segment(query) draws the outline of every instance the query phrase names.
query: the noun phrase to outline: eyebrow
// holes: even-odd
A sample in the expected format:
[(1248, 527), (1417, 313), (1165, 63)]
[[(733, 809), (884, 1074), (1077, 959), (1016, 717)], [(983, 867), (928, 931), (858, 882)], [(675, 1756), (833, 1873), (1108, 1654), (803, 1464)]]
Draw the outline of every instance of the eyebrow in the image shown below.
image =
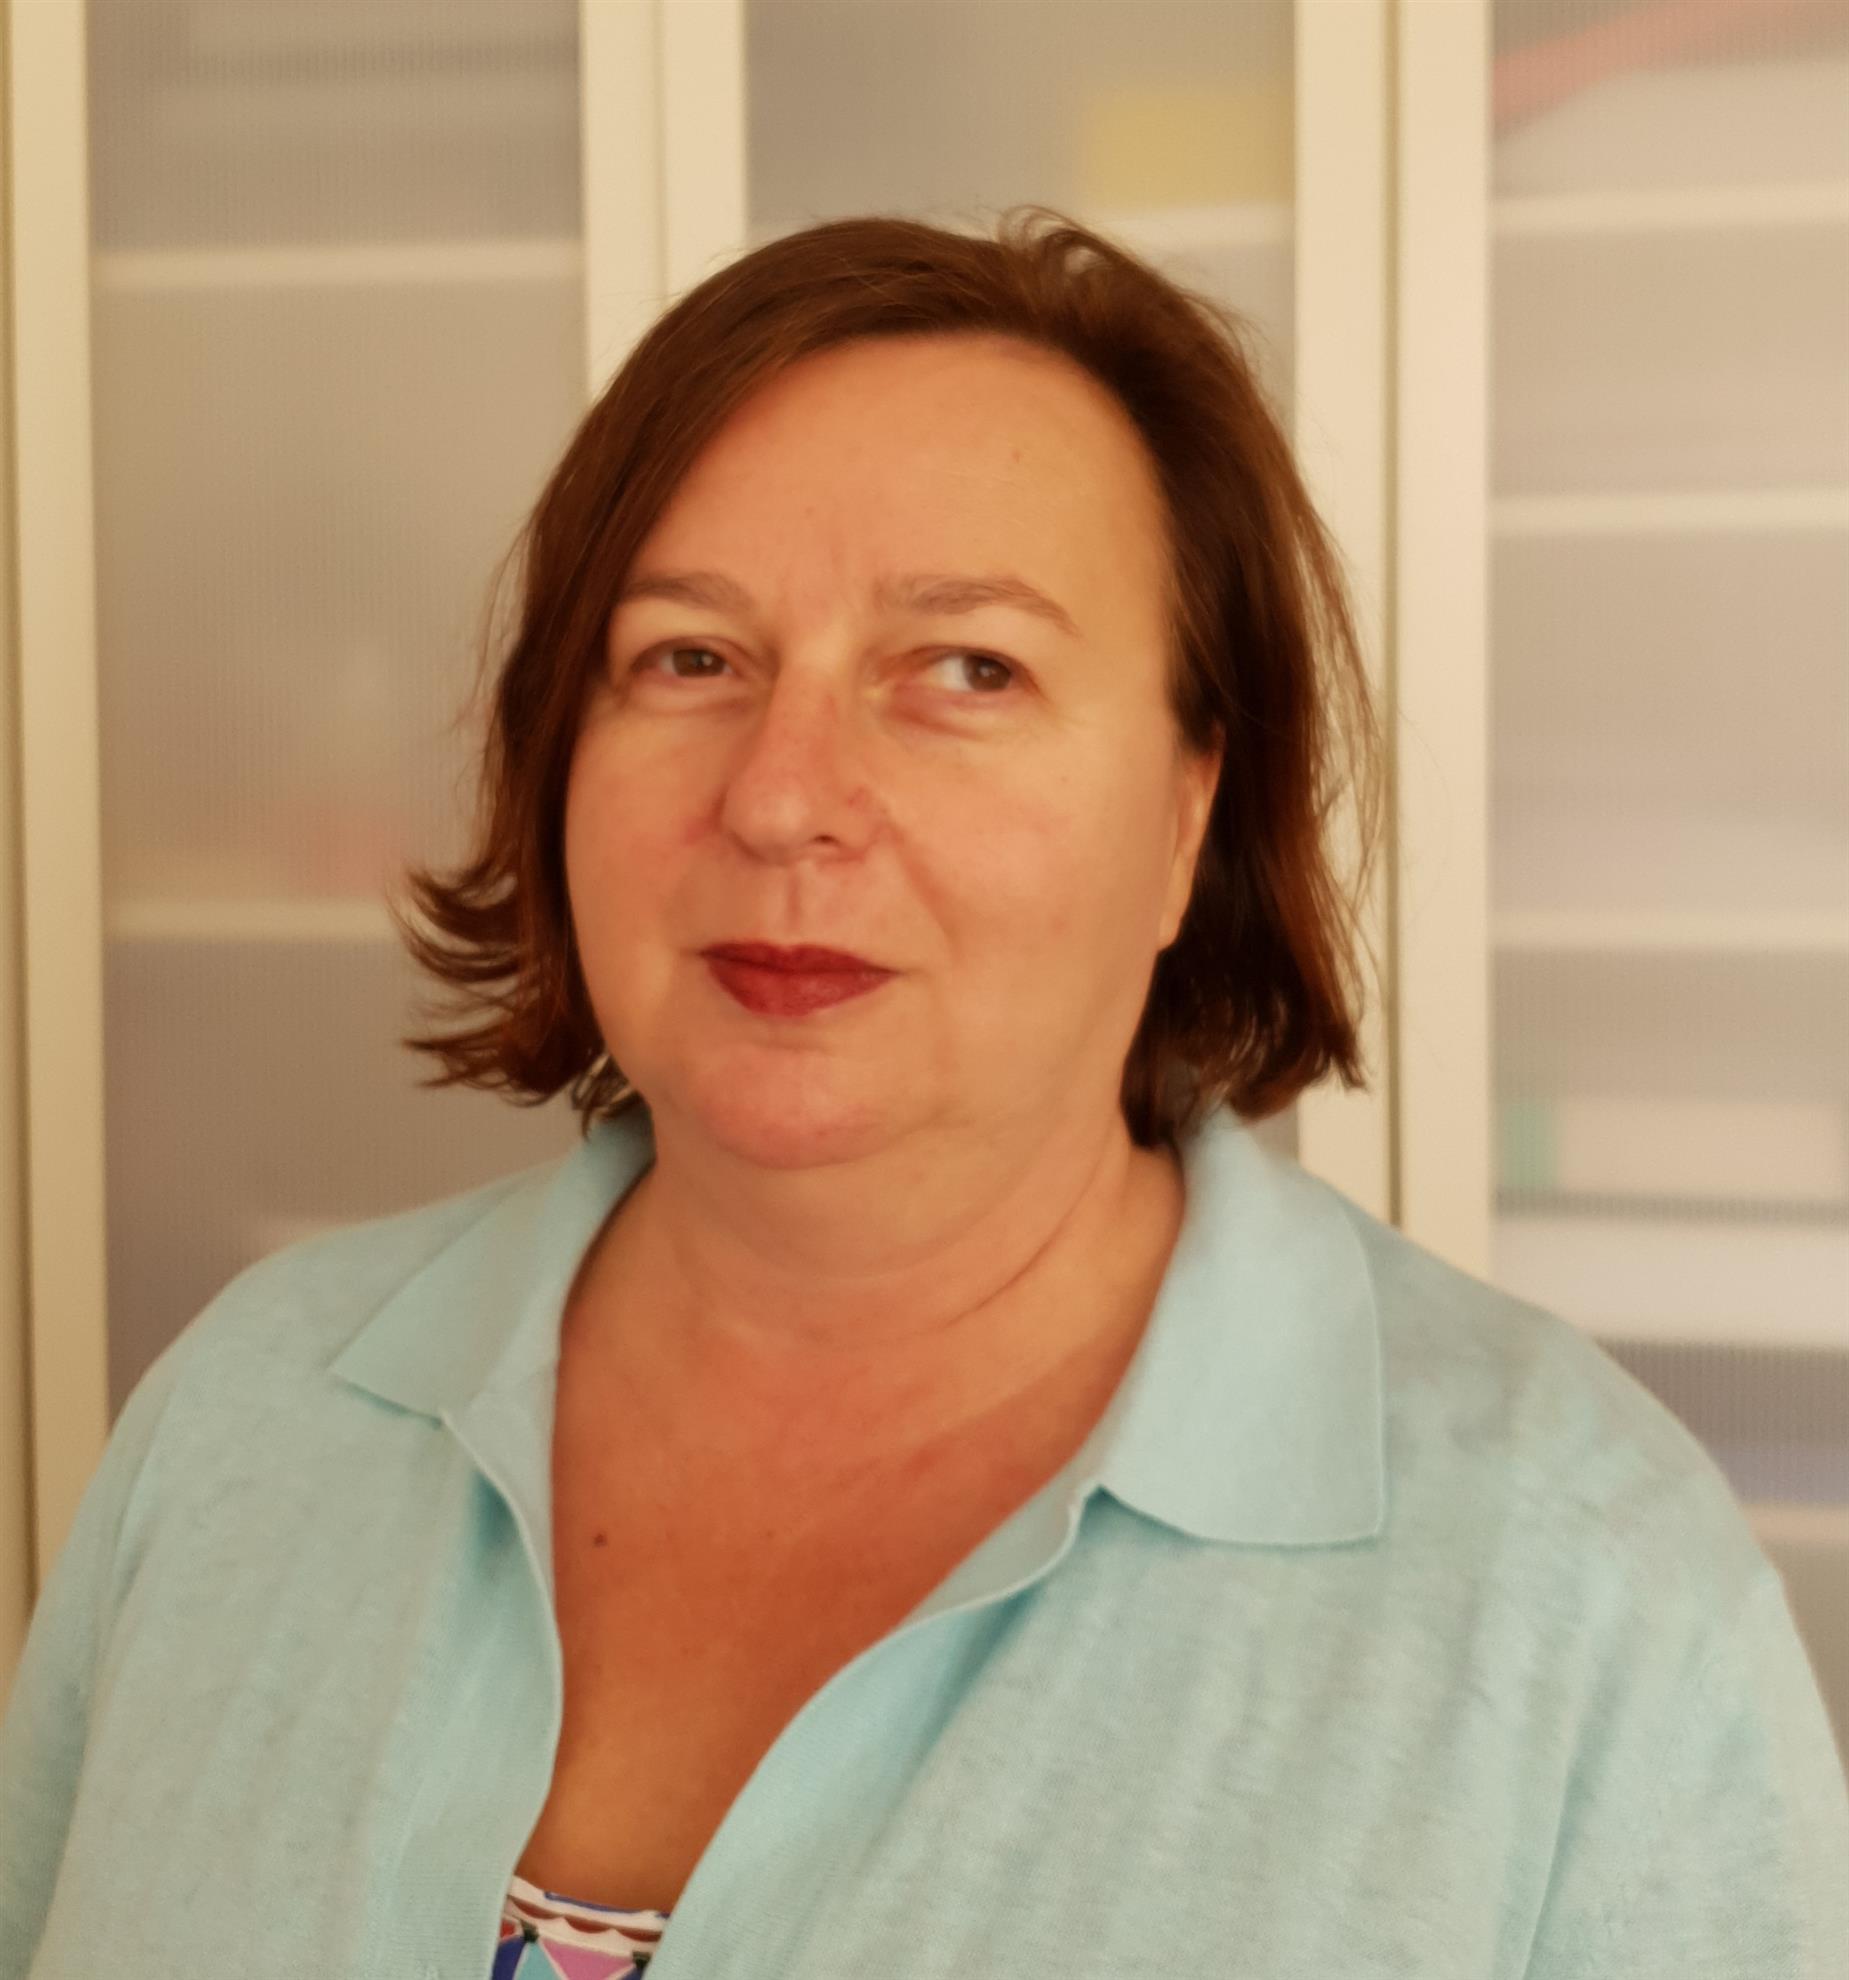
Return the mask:
[[(1072, 637), (1081, 637), (1076, 623), (1061, 605), (1025, 580), (1008, 573), (981, 576), (925, 573), (882, 580), (873, 587), (876, 605), (937, 616), (956, 615), (996, 604), (1010, 606), (1047, 620)], [(618, 595), (617, 604), (651, 598), (744, 614), (754, 603), (745, 587), (718, 571), (655, 572), (629, 578)]]

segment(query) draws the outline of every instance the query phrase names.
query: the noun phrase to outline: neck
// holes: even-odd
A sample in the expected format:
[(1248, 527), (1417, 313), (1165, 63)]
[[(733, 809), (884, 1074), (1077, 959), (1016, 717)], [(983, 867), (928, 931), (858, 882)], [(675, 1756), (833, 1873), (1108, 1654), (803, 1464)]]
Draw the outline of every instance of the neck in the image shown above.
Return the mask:
[(691, 1150), (657, 1126), (657, 1161), (630, 1191), (586, 1258), (567, 1316), (570, 1348), (668, 1440), (685, 1435), (688, 1450), (766, 1473), (851, 1474), (927, 1460), (932, 1449), (968, 1441), (986, 1418), (1059, 1411), (1112, 1388), (1140, 1336), (1180, 1224), (1183, 1196), (1179, 1165), (1167, 1151), (1138, 1149), (1117, 1113), (1087, 1138), (1062, 1129), (1031, 1151), (996, 1144), (931, 1168), (908, 1150), (868, 1163), (776, 1172)]

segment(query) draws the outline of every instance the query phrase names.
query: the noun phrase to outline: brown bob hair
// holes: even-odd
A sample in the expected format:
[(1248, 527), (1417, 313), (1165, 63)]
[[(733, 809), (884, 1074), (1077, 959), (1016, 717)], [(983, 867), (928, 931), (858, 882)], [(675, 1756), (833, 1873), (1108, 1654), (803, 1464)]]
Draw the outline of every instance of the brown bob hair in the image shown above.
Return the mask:
[[(988, 237), (886, 215), (840, 218), (772, 239), (702, 281), (653, 322), (577, 429), (509, 553), (525, 550), (521, 608), (491, 696), (471, 852), (448, 876), (414, 865), (405, 876), (428, 931), (387, 902), (415, 962), (459, 997), (464, 1029), (413, 1034), (400, 1042), (441, 1062), (424, 1085), (493, 1087), (534, 1106), (569, 1085), (582, 1128), (643, 1100), (605, 1050), (582, 976), (565, 881), (561, 831), (569, 761), (618, 590), (637, 551), (702, 446), (751, 393), (796, 359), (855, 338), (1003, 332), (1073, 359), (1113, 393), (1149, 448), (1163, 495), (1171, 558), (1169, 696), (1182, 743), (1200, 750), (1223, 738), (1225, 753), (1183, 925), (1157, 960), (1120, 1089), (1126, 1124), (1138, 1146), (1169, 1143), (1220, 1104), (1253, 1121), (1276, 1112), (1333, 1068), (1347, 1087), (1366, 1084), (1359, 1045), (1361, 901), (1379, 847), (1385, 751), (1335, 546), (1306, 493), (1280, 422), (1255, 378), (1242, 317), (1051, 207), (1011, 207)], [(1353, 800), (1357, 865), (1350, 889), (1338, 882), (1324, 833), (1342, 795)]]

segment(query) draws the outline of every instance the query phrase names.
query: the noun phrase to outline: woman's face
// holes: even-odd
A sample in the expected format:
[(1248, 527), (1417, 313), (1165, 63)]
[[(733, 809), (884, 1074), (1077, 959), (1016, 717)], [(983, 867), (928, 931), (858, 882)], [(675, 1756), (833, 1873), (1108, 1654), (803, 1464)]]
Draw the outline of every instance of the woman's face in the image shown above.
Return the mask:
[[(570, 904), (590, 999), (609, 1052), (660, 1117), (686, 1121), (746, 1158), (785, 1167), (853, 1158), (907, 1137), (1035, 1136), (1112, 1111), (1157, 954), (1179, 930), (1220, 760), (1182, 757), (1164, 695), (1163, 555), (1158, 488), (1136, 432), (1103, 388), (1061, 357), (986, 335), (865, 341), (808, 356), (743, 406), (702, 452), (633, 562), (629, 581), (683, 578), (683, 595), (625, 596), (608, 623), (607, 667), (588, 702), (569, 774), (564, 841)], [(734, 999), (702, 953), (710, 944), (750, 940), (848, 950), (894, 972), (871, 992), (801, 1016), (763, 1015)], [(1071, 624), (1010, 601), (905, 603), (906, 583), (944, 577), (1021, 580)]]

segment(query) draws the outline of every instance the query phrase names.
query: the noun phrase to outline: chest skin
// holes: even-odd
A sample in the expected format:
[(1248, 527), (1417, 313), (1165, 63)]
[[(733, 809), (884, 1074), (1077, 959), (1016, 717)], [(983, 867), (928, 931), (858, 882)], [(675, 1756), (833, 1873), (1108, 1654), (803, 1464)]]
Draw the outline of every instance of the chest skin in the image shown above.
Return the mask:
[(1122, 1220), (1083, 1301), (1063, 1300), (1060, 1322), (1076, 1344), (1028, 1388), (953, 1433), (895, 1460), (874, 1444), (856, 1457), (782, 1449), (717, 1462), (684, 1454), (739, 1449), (728, 1423), (705, 1436), (683, 1407), (667, 1431), (644, 1409), (609, 1315), (660, 1311), (639, 1267), (632, 1227), (619, 1215), (585, 1259), (562, 1322), (552, 1449), (552, 1575), (564, 1674), (564, 1714), (548, 1795), (516, 1869), (541, 1889), (619, 1909), (671, 1911), (735, 1798), (782, 1730), (837, 1670), (897, 1627), (974, 1547), (1066, 1464), (1111, 1402), (1153, 1310), (1185, 1208), (1180, 1173), (1170, 1158), (1140, 1149)]
[[(892, 1478), (886, 1493), (910, 1500), (903, 1531), (870, 1515), (845, 1530), (794, 1520), (796, 1536), (779, 1528), (787, 1509), (772, 1498), (726, 1517), (684, 1514), (664, 1526), (646, 1486), (632, 1475), (615, 1491), (596, 1482), (611, 1466), (592, 1459), (562, 1491), (555, 1531), (555, 1579), (565, 1678), (563, 1725), (549, 1794), (517, 1868), (540, 1888), (624, 1909), (671, 1910), (723, 1817), (782, 1729), (837, 1670), (889, 1632), (1039, 1482), (1011, 1466), (981, 1486), (969, 1480), (953, 1495), (925, 1479)], [(573, 1465), (567, 1438), (560, 1463)]]
[[(593, 1304), (617, 1298), (615, 1251), (576, 1287), (562, 1336), (552, 1462), (554, 1599), (564, 1667), (564, 1716), (549, 1794), (516, 1868), (539, 1888), (615, 1908), (671, 1910), (724, 1816), (779, 1733), (834, 1673), (893, 1630), (974, 1548), (1072, 1458), (1110, 1401), (1144, 1333), (1179, 1226), (1181, 1200), (1173, 1169), (1151, 1162), (1145, 1190), (1089, 1311), (1070, 1314), (1076, 1348), (1040, 1382), (957, 1432), (897, 1461), (875, 1454), (806, 1469), (801, 1453), (694, 1468), (673, 1454), (709, 1446), (690, 1423), (659, 1436), (596, 1320)], [(637, 1287), (619, 1294), (628, 1311), (650, 1310)], [(721, 1428), (709, 1447), (734, 1448)]]

